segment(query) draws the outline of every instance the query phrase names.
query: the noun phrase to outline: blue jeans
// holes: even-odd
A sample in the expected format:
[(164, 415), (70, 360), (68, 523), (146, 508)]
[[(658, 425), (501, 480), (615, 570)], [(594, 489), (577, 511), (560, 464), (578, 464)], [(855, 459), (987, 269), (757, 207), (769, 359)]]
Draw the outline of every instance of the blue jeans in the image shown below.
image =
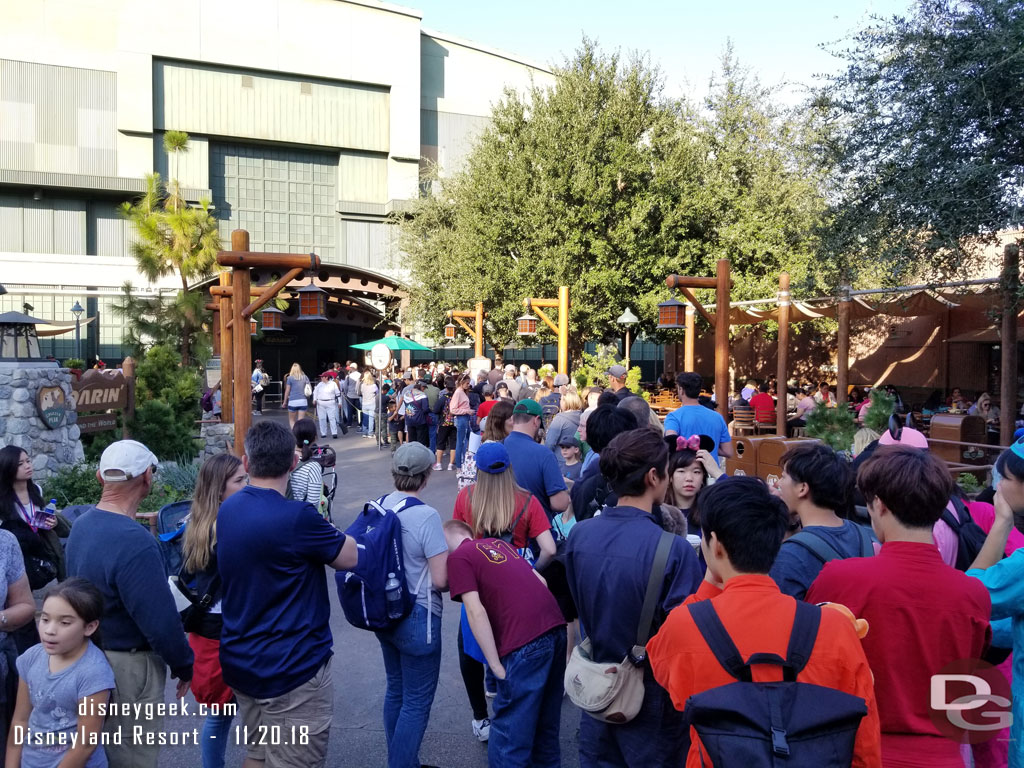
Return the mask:
[(431, 641), (429, 646), (426, 639), (428, 611), (417, 603), (410, 615), (393, 628), (376, 632), (382, 650), (387, 680), (387, 688), (383, 708), (383, 715), (388, 754), (387, 768), (420, 768), (418, 753), (427, 724), (439, 677), (441, 656), (441, 617), (431, 614)]
[(227, 714), (207, 716), (203, 727), (201, 748), (202, 768), (224, 768), (225, 762), (225, 754), (231, 730), (233, 715)]
[(611, 724), (598, 720), (582, 711), (578, 743), (581, 768), (648, 768), (653, 765), (668, 768), (684, 768), (689, 748), (689, 734), (684, 725), (683, 713), (676, 710), (667, 692), (654, 681), (650, 668), (646, 666), (644, 677), (644, 701), (636, 718), (626, 724)]
[(363, 434), (372, 435), (374, 434), (375, 420), (375, 415), (371, 407), (367, 409), (362, 410), (361, 428)]
[(434, 423), (430, 424), (428, 428), (429, 440), (429, 448), (432, 452), (436, 452), (436, 437), (438, 429), (435, 416)]
[(464, 461), (468, 445), (471, 421), (471, 414), (455, 415), (456, 433), (456, 454), (455, 458), (456, 466), (461, 468)]
[(488, 745), (488, 768), (557, 768), (561, 766), (559, 735), (566, 651), (566, 630), (564, 625), (556, 627), (502, 658), (507, 678), (498, 681)]

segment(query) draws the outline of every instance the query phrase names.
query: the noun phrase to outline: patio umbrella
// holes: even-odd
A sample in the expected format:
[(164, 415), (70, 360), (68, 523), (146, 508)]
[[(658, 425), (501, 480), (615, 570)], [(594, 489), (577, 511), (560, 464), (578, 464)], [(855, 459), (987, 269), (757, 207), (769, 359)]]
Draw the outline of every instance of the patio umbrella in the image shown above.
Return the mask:
[(392, 351), (410, 350), (415, 351), (425, 351), (432, 352), (433, 349), (425, 346), (414, 341), (400, 336), (396, 335), (380, 339), (359, 344), (352, 345), (352, 349), (371, 350), (375, 345), (383, 343)]

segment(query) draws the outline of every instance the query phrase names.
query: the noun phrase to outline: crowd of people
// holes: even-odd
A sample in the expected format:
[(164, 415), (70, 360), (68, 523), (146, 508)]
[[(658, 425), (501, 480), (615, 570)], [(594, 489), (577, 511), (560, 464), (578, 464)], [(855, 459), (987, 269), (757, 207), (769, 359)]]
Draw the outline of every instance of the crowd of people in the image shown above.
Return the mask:
[[(230, 732), (244, 727), (247, 766), (324, 766), (335, 708), (330, 589), (324, 565), (336, 571), (339, 588), (356, 578), (364, 593), (365, 627), (375, 631), (387, 678), (382, 717), (389, 768), (416, 768), (447, 644), (453, 641), (466, 694), (468, 728), (486, 747), (491, 766), (559, 766), (562, 760), (560, 726), (564, 695), (580, 708), (579, 761), (582, 766), (687, 766), (766, 764), (792, 754), (793, 764), (947, 768), (1023, 766), (1024, 696), (1004, 697), (1015, 719), (969, 713), (934, 699), (934, 675), (983, 673), (985, 660), (997, 666), (990, 693), (1024, 690), (1024, 438), (999, 455), (986, 503), (963, 494), (920, 432), (894, 419), (889, 430), (864, 443), (854, 462), (814, 440), (790, 444), (777, 484), (728, 473), (734, 444), (725, 419), (707, 406), (700, 375), (685, 371), (673, 382), (679, 405), (661, 421), (627, 384), (623, 366), (609, 367), (606, 386), (579, 389), (566, 378), (511, 367), (475, 375), (438, 366), (381, 379), (339, 365), (313, 383), (294, 365), (283, 390), (290, 421), (258, 420), (246, 435), (244, 456), (216, 455), (203, 463), (182, 537), (182, 569), (167, 575), (159, 543), (133, 517), (152, 486), (157, 459), (144, 445), (127, 439), (110, 444), (99, 461), (102, 496), (65, 531), (45, 507), (25, 450), (0, 448), (0, 544), (3, 697), (7, 766), (156, 766), (167, 673), (209, 710), (198, 743), (204, 768), (223, 765)], [(369, 505), (393, 525), (391, 569), (374, 592), (375, 542), (389, 530), (384, 524), (340, 530), (332, 523), (317, 441), (358, 423), (369, 436), (396, 438), (390, 458), (391, 486)], [(422, 498), (435, 472), (457, 471), (450, 508)], [(445, 591), (461, 610), (458, 634), (446, 638), (441, 621)], [(742, 396), (755, 408), (771, 387), (750, 381)], [(270, 731), (293, 736), (270, 745), (258, 735)], [(369, 619), (376, 598), (387, 610), (378, 624)], [(102, 738), (139, 729), (152, 738)], [(367, 414), (387, 413), (385, 428)]]

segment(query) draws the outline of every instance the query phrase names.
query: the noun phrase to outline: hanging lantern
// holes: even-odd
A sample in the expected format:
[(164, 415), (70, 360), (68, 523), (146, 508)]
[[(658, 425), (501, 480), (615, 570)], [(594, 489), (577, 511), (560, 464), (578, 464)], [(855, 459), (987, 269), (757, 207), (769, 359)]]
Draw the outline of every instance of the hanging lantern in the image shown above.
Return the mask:
[(450, 340), (454, 340), (456, 336), (456, 326), (450, 322), (444, 326), (444, 333), (445, 339)]
[(678, 300), (673, 296), (667, 300), (658, 304), (658, 329), (672, 329), (685, 328), (685, 312), (686, 304)]
[(517, 334), (520, 336), (529, 336), (536, 335), (537, 331), (538, 318), (532, 315), (528, 312), (517, 319)]
[(272, 331), (279, 332), (283, 330), (282, 324), (283, 320), (284, 312), (271, 305), (267, 305), (262, 311), (262, 323), (264, 332)]
[(252, 318), (250, 321), (250, 336), (255, 337), (258, 333), (258, 324), (256, 319)]
[(296, 290), (299, 298), (299, 320), (310, 321), (326, 321), (325, 311), (327, 295), (326, 291), (314, 285), (311, 277), (310, 284)]

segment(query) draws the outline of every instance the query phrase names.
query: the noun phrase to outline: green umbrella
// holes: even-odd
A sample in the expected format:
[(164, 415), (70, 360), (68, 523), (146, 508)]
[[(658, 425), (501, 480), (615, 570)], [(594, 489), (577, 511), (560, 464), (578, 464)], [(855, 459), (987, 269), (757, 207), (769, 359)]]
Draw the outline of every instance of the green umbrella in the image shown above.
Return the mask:
[(390, 350), (394, 351), (407, 350), (432, 352), (433, 349), (425, 346), (414, 341), (400, 336), (396, 335), (380, 339), (359, 344), (352, 345), (353, 349), (370, 350), (377, 344), (385, 344)]

